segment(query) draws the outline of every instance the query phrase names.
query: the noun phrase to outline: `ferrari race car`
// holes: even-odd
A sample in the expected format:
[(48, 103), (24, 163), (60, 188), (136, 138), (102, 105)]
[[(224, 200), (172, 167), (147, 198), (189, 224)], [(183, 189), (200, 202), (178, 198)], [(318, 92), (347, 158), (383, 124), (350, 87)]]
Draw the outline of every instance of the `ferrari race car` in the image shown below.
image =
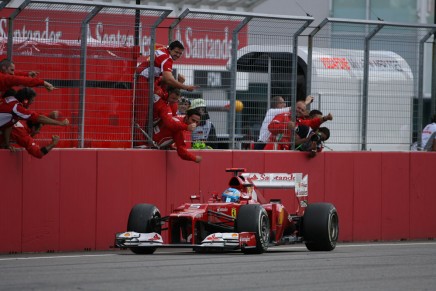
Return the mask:
[[(162, 216), (159, 210), (152, 204), (138, 204), (133, 207), (130, 212), (127, 225), (127, 232), (116, 233), (115, 246), (121, 248), (129, 248), (134, 254), (153, 254), (157, 248), (164, 247), (180, 248), (184, 247), (191, 248), (196, 252), (240, 250), (244, 253), (262, 254), (271, 246), (298, 243), (304, 243), (310, 251), (331, 251), (336, 247), (339, 231), (339, 223), (337, 209), (331, 203), (308, 203), (308, 177), (298, 173), (247, 173), (243, 168), (232, 168), (225, 171), (233, 173), (227, 189), (220, 195), (214, 193), (207, 203), (186, 203), (177, 208), (169, 216)], [(295, 196), (298, 202), (296, 211), (291, 213), (277, 200), (267, 201), (259, 190), (263, 188), (276, 189), (290, 188), (295, 190)], [(199, 199), (195, 194), (190, 200)]]

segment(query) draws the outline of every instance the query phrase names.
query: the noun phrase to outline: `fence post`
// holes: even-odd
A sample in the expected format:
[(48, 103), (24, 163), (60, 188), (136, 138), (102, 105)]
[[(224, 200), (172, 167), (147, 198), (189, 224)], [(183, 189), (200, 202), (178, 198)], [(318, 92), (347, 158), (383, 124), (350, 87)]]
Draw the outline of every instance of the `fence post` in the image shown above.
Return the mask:
[(231, 123), (231, 130), (229, 136), (229, 148), (234, 150), (235, 144), (235, 140), (236, 114), (235, 110), (236, 92), (237, 64), (238, 34), (243, 27), (248, 24), (252, 17), (245, 17), (232, 32), (232, 40), (231, 63), (231, 68), (230, 75), (231, 73), (230, 98), (230, 109), (229, 111)]
[(307, 66), (306, 87), (307, 96), (312, 94), (311, 89), (312, 91), (312, 64), (313, 60), (312, 56), (313, 52), (313, 40), (315, 35), (329, 22), (328, 18), (326, 18), (313, 30), (309, 33), (308, 40), (308, 47)]
[[(291, 64), (292, 64), (291, 73), (292, 77), (291, 78), (291, 92), (292, 114), (292, 121), (295, 122), (296, 120), (296, 111), (297, 89), (297, 77), (298, 55), (298, 38), (301, 33), (307, 28), (312, 21), (306, 21), (293, 35), (293, 44)], [(295, 151), (295, 134), (291, 134), (291, 149)]]
[(154, 101), (153, 103), (154, 97), (154, 67), (155, 53), (156, 33), (156, 29), (161, 22), (172, 12), (170, 11), (165, 11), (165, 13), (161, 14), (151, 27), (150, 44), (150, 68), (153, 68), (153, 70), (149, 70), (149, 76), (148, 80), (149, 84), (149, 98), (148, 119), (147, 132), (151, 139), (147, 142), (151, 145), (153, 145), (153, 107)]
[(86, 79), (87, 47), (88, 29), (88, 25), (91, 20), (100, 12), (103, 7), (101, 6), (96, 6), (85, 18), (82, 22), (81, 27), (81, 43), (80, 66), (80, 77), (79, 100), (79, 134), (78, 132), (79, 140), (79, 147), (82, 148), (84, 147), (85, 123), (85, 118), (86, 96), (86, 86), (87, 88)]
[(0, 10), (1, 10), (8, 5), (11, 0), (5, 0), (1, 2), (0, 5)]
[(368, 118), (368, 100), (369, 66), (370, 41), (372, 37), (373, 37), (383, 28), (384, 24), (378, 24), (376, 28), (375, 28), (365, 37), (364, 48), (364, 73), (363, 77), (362, 100), (362, 121), (361, 138), (362, 136), (361, 148), (362, 152), (367, 150), (367, 130), (368, 124), (367, 126)]
[(423, 82), (424, 76), (424, 43), (435, 33), (436, 29), (432, 29), (420, 40), (419, 45), (419, 58), (418, 63), (419, 61), (418, 70), (418, 115), (417, 120), (418, 134), (417, 139), (418, 137), (418, 144), (421, 145), (422, 138), (423, 120), (423, 86), (424, 80)]
[[(26, 0), (10, 15), (8, 25), (8, 39), (7, 52), (7, 56), (8, 60), (12, 61), (13, 57), (13, 28), (13, 24), (14, 20), (25, 8), (30, 2), (32, 0)], [(5, 3), (6, 6), (9, 2), (9, 1)]]

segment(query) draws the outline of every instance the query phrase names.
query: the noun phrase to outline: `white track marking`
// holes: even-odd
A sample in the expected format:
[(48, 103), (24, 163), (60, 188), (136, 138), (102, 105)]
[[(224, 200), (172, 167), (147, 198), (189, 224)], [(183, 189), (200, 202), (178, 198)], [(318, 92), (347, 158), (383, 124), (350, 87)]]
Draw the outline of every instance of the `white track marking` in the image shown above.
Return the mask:
[(69, 258), (76, 258), (91, 257), (95, 257), (114, 256), (118, 254), (101, 254), (99, 255), (69, 255), (67, 256), (63, 255), (55, 256), (57, 255), (49, 256), (29, 257), (18, 257), (4, 258), (0, 258), (0, 261), (4, 261), (23, 260), (27, 260), (46, 259), (50, 259)]
[[(396, 246), (402, 246), (423, 245), (436, 245), (436, 242), (406, 242), (390, 243), (378, 242), (376, 243), (358, 243), (360, 244), (352, 243), (342, 243), (344, 244), (338, 243), (336, 246), (336, 248), (359, 247), (378, 247), (391, 246), (389, 247)], [(296, 245), (286, 245), (274, 247), (269, 248), (272, 250), (277, 249), (306, 249), (306, 247), (305, 246), (294, 244)]]
[[(348, 243), (343, 244), (339, 243), (335, 248), (360, 247), (382, 247), (386, 246), (389, 247), (402, 246), (425, 245), (436, 245), (436, 242), (409, 242), (387, 243), (380, 242), (378, 243), (364, 243), (356, 244), (352, 243), (348, 244)], [(0, 261), (30, 260), (47, 259), (75, 258), (97, 257), (101, 257), (114, 256), (119, 255), (117, 252), (113, 254), (79, 255), (55, 255), (49, 256), (27, 257), (18, 257), (0, 258)], [(276, 250), (299, 249), (306, 249), (305, 246), (294, 244), (296, 245), (286, 245), (274, 247), (269, 248), (272, 251)], [(163, 251), (162, 250), (158, 253), (173, 253), (173, 251), (167, 251), (169, 250)]]

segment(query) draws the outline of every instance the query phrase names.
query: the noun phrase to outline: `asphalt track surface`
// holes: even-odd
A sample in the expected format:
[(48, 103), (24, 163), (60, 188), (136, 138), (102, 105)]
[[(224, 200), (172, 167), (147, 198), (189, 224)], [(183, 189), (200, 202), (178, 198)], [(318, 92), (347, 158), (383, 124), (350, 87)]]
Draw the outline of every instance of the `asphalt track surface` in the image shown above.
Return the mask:
[(396, 290), (436, 290), (436, 241), (412, 242), (349, 244), (339, 244), (333, 252), (310, 252), (302, 245), (296, 245), (272, 248), (262, 255), (245, 255), (239, 252), (234, 252), (215, 254), (197, 254), (188, 249), (158, 249), (154, 255), (134, 255), (129, 250), (101, 252), (0, 255), (0, 290), (306, 290)]

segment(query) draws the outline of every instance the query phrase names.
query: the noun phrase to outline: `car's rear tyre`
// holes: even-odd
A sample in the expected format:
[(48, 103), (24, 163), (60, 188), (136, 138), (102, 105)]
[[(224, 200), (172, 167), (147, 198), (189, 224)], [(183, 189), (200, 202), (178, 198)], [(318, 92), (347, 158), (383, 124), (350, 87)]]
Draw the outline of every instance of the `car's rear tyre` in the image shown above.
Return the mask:
[(336, 208), (331, 203), (315, 203), (313, 204), (309, 204), (305, 211), (303, 218), (303, 235), (306, 247), (311, 251), (332, 251), (336, 246), (339, 233), (339, 221)]
[(269, 242), (270, 230), (270, 225), (268, 215), (266, 211), (262, 206), (255, 204), (249, 204), (245, 205), (242, 205), (239, 210), (236, 219), (236, 232), (254, 232), (256, 237), (256, 248), (248, 248), (242, 247), (242, 252), (246, 254), (260, 254), (266, 251), (268, 247)]
[[(158, 209), (154, 205), (148, 204), (136, 204), (131, 210), (129, 215), (127, 227), (127, 231), (131, 231), (141, 233), (148, 233), (152, 232), (161, 233), (161, 225), (160, 221), (161, 215)], [(151, 254), (155, 252), (156, 248), (150, 247), (133, 247), (129, 249), (136, 254)]]

